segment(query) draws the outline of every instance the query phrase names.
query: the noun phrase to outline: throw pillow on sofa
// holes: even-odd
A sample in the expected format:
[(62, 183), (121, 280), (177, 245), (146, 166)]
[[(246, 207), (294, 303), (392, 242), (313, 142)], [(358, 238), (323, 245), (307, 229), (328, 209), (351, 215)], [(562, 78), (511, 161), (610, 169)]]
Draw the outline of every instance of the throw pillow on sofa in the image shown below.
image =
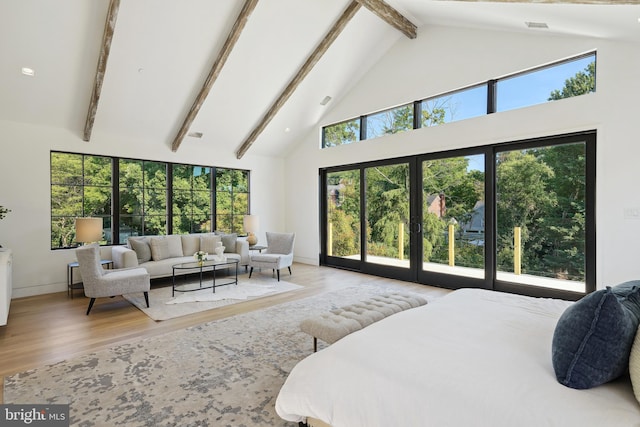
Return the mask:
[(135, 251), (137, 259), (139, 264), (150, 261), (152, 257), (151, 251), (147, 237), (129, 237), (128, 239), (129, 247)]
[[(634, 315), (613, 292), (611, 287), (587, 295), (567, 308), (558, 320), (552, 341), (552, 361), (557, 380), (568, 387), (578, 389), (588, 389), (615, 379), (624, 373), (628, 368), (631, 348), (638, 326)], [(637, 297), (640, 290), (637, 289), (626, 298)]]
[(189, 256), (193, 255), (200, 250), (200, 235), (187, 234), (189, 235), (181, 235), (182, 246), (183, 256)]
[(149, 239), (151, 250), (151, 256), (154, 261), (157, 261), (169, 258), (170, 257), (169, 244), (168, 240), (164, 237), (153, 237)]
[[(183, 256), (182, 240), (180, 235), (169, 235), (165, 237), (167, 239), (169, 252), (169, 258), (174, 258)], [(190, 253), (186, 255), (191, 255)]]
[(201, 250), (209, 254), (214, 254), (216, 245), (221, 242), (221, 237), (217, 235), (209, 234), (204, 234), (200, 236), (200, 250)]
[(232, 233), (234, 234), (224, 234), (220, 235), (221, 239), (222, 239), (222, 243), (225, 248), (224, 252), (227, 253), (232, 253), (236, 251), (237, 233)]

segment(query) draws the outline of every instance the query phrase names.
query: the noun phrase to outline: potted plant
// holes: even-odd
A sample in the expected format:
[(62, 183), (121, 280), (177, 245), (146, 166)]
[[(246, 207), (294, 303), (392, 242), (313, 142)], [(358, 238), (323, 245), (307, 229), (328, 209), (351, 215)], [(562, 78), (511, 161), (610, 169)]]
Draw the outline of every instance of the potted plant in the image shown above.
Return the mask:
[[(0, 220), (4, 218), (8, 212), (11, 212), (11, 210), (6, 208), (5, 207), (0, 205)], [(2, 245), (0, 245), (0, 248), (2, 248)]]
[(0, 220), (4, 218), (8, 212), (11, 212), (11, 210), (6, 208), (5, 207), (0, 205)]

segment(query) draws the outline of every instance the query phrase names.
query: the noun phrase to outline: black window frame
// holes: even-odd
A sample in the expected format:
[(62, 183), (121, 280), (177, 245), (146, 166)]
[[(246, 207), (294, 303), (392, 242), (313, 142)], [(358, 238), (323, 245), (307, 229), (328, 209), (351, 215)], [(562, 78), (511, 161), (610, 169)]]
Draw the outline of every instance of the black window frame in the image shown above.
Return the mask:
[[(458, 89), (447, 91), (428, 97), (413, 101), (413, 119), (414, 117), (413, 130), (418, 129), (422, 127), (422, 103), (434, 99), (443, 97), (479, 87), (486, 86), (487, 90), (486, 109), (486, 114), (494, 114), (498, 112), (497, 108), (498, 96), (497, 90), (500, 82), (506, 80), (533, 73), (576, 61), (593, 56), (597, 68), (597, 51), (593, 50), (570, 57), (506, 75), (496, 78), (490, 79), (484, 82), (472, 84)], [(326, 125), (321, 128), (322, 141), (321, 146), (322, 149), (329, 148), (346, 144), (327, 145), (325, 136), (327, 128), (353, 121), (359, 121), (359, 138), (353, 141), (346, 142), (349, 144), (379, 137), (367, 138), (367, 117), (412, 104), (408, 102), (397, 107), (390, 107), (356, 117)], [(596, 75), (594, 75), (594, 85), (592, 93), (596, 91), (597, 82)], [(504, 110), (500, 112), (529, 107), (529, 105)], [(448, 121), (441, 124), (449, 123)]]
[[(539, 297), (546, 297), (576, 300), (596, 289), (596, 152), (597, 130), (587, 130), (579, 132), (541, 137), (438, 152), (418, 154), (412, 156), (333, 166), (319, 169), (319, 216), (320, 244), (319, 265), (339, 268), (407, 281), (393, 272), (372, 269), (366, 265), (365, 261), (327, 255), (327, 175), (333, 172), (350, 171), (360, 171), (361, 181), (365, 169), (376, 164), (405, 161), (410, 162), (423, 160), (481, 154), (485, 155), (485, 231), (486, 235), (485, 264), (485, 277), (481, 279), (474, 279), (443, 273), (416, 274), (409, 281), (455, 289), (462, 287), (475, 287)], [(576, 292), (509, 282), (496, 279), (497, 263), (495, 254), (497, 229), (496, 222), (496, 176), (495, 159), (498, 153), (505, 151), (576, 143), (585, 142), (585, 210), (586, 216), (585, 231), (585, 292)], [(360, 185), (360, 211), (362, 216), (364, 211), (364, 185)], [(416, 253), (421, 253), (421, 248), (416, 248)]]
[[(112, 191), (110, 216), (111, 220), (110, 229), (110, 238), (105, 239), (107, 243), (101, 243), (102, 246), (120, 245), (120, 214), (119, 210), (120, 200), (120, 160), (124, 160), (159, 163), (166, 165), (166, 195), (167, 199), (166, 212), (166, 234), (173, 234), (173, 165), (181, 165), (211, 168), (211, 184), (210, 188), (212, 204), (210, 213), (212, 228), (217, 231), (216, 200), (216, 170), (240, 171), (247, 174), (247, 212), (241, 213), (232, 212), (234, 216), (243, 216), (251, 211), (251, 171), (246, 169), (229, 168), (210, 165), (178, 163), (144, 159), (103, 155), (98, 154), (50, 150), (50, 188), (59, 184), (52, 182), (53, 164), (53, 158), (54, 154), (74, 155), (81, 156), (84, 160), (85, 156), (106, 158), (111, 159), (111, 185)], [(70, 249), (78, 246), (74, 238), (70, 246), (55, 247), (51, 243), (51, 250)], [(80, 186), (84, 184), (85, 179), (83, 167), (83, 176), (79, 177)], [(241, 235), (245, 231), (232, 230), (228, 232), (235, 232)], [(87, 216), (83, 210), (82, 214), (73, 217)], [(54, 197), (51, 189), (49, 197)], [(85, 202), (83, 194), (82, 199), (83, 207)], [(49, 216), (53, 224), (53, 215)], [(53, 238), (53, 227), (52, 225), (51, 236)], [(145, 191), (144, 185), (140, 191)], [(105, 223), (105, 229), (109, 226)]]

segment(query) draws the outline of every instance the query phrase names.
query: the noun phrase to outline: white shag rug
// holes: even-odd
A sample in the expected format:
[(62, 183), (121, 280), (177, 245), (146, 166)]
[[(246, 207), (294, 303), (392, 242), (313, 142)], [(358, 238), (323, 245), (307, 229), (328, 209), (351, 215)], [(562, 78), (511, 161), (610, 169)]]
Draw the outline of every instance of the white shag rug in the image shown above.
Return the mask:
[(296, 290), (303, 287), (283, 280), (279, 281), (273, 278), (256, 275), (249, 279), (247, 275), (238, 276), (238, 284), (215, 287), (215, 294), (212, 288), (189, 292), (175, 292), (175, 296), (172, 296), (172, 286), (167, 286), (152, 288), (149, 294), (150, 308), (146, 307), (145, 299), (142, 293), (123, 295), (126, 299), (150, 317), (156, 321), (165, 320), (221, 307), (264, 296)]

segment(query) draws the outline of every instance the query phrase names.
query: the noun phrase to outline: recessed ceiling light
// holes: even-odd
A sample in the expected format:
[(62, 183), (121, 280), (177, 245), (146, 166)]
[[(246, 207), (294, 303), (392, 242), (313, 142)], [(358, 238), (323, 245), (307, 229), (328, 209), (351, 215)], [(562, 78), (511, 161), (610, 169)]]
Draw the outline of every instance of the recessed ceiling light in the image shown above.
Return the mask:
[(320, 105), (324, 106), (328, 104), (331, 101), (332, 97), (330, 96), (325, 96), (320, 103)]
[(203, 134), (202, 132), (192, 132), (188, 133), (189, 138), (190, 137), (197, 138), (202, 138)]
[(541, 22), (525, 22), (525, 24), (528, 28), (547, 29), (549, 28), (547, 23)]
[(31, 68), (27, 67), (22, 67), (21, 69), (21, 73), (26, 76), (32, 77), (35, 76), (35, 70)]
[(284, 129), (285, 134), (286, 133), (290, 132), (290, 128), (288, 127)]

